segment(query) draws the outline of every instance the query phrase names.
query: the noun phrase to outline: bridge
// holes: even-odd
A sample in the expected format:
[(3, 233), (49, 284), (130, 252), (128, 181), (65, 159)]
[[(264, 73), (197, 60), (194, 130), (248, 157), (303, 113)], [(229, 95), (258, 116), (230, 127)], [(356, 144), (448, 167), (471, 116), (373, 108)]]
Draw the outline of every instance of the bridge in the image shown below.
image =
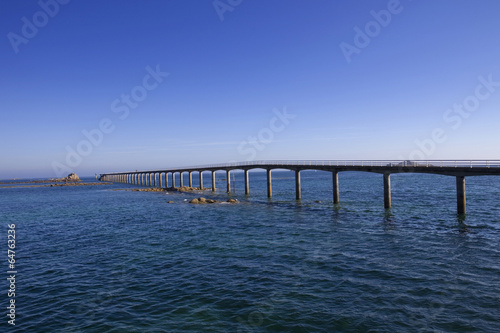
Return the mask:
[(188, 173), (189, 184), (192, 188), (192, 179), (193, 173), (198, 174), (200, 187), (204, 188), (203, 173), (211, 172), (212, 191), (216, 191), (215, 180), (215, 171), (226, 171), (227, 192), (231, 193), (231, 171), (240, 170), (244, 171), (245, 194), (249, 195), (250, 191), (249, 182), (249, 170), (256, 169), (265, 169), (267, 174), (267, 197), (272, 198), (272, 178), (271, 171), (275, 169), (287, 169), (295, 172), (296, 201), (301, 199), (301, 183), (300, 172), (304, 170), (319, 170), (332, 172), (333, 198), (333, 204), (340, 204), (338, 173), (346, 171), (358, 171), (376, 173), (383, 175), (384, 193), (384, 209), (391, 209), (391, 194), (390, 175), (400, 173), (422, 173), (443, 175), (456, 177), (457, 212), (460, 216), (466, 213), (466, 195), (465, 176), (500, 175), (500, 160), (439, 160), (417, 161), (367, 160), (298, 160), (294, 161), (284, 160), (271, 161), (262, 161), (218, 164), (157, 170), (108, 173), (100, 175), (99, 180), (162, 188), (164, 179), (165, 188), (169, 188), (169, 177), (171, 181), (172, 187), (176, 187), (176, 174), (179, 174), (179, 183), (181, 188), (183, 184), (183, 174)]

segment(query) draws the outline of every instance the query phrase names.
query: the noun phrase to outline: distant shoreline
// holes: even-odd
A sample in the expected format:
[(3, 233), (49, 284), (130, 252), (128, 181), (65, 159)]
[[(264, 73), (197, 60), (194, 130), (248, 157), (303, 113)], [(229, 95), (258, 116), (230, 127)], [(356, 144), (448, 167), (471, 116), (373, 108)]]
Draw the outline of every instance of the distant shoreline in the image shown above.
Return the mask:
[(29, 181), (31, 182), (27, 182), (5, 183), (0, 183), (1, 184), (17, 184), (13, 186), (0, 186), (0, 188), (22, 188), (43, 187), (52, 187), (73, 186), (84, 186), (105, 185), (112, 185), (112, 183), (108, 182), (95, 182), (91, 183), (77, 182), (63, 182), (59, 184), (34, 185), (16, 185), (19, 184), (40, 183), (53, 183), (56, 181)]

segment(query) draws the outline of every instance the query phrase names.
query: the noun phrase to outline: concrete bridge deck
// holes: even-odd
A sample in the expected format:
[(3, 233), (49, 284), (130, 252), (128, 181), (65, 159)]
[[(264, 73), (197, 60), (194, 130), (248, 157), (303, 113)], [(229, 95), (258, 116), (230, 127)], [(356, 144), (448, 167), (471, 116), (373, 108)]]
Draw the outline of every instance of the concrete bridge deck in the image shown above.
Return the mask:
[(231, 185), (230, 172), (236, 170), (244, 170), (245, 194), (249, 195), (249, 180), (248, 171), (254, 169), (263, 169), (267, 171), (267, 191), (268, 197), (272, 197), (272, 183), (271, 170), (276, 169), (285, 169), (295, 171), (296, 195), (297, 200), (301, 200), (300, 172), (304, 170), (319, 170), (332, 172), (333, 198), (334, 205), (339, 203), (338, 173), (345, 171), (359, 171), (383, 174), (384, 186), (384, 207), (388, 210), (391, 206), (390, 175), (396, 173), (421, 173), (436, 174), (456, 177), (457, 201), (457, 213), (461, 215), (466, 213), (465, 176), (500, 175), (500, 160), (439, 160), (417, 161), (371, 160), (341, 160), (337, 161), (327, 160), (279, 160), (271, 161), (263, 161), (217, 164), (189, 167), (175, 168), (160, 170), (153, 170), (109, 173), (101, 174), (100, 180), (128, 183), (132, 184), (157, 187), (157, 177), (159, 186), (162, 187), (162, 174), (165, 174), (165, 187), (168, 187), (169, 179), (168, 174), (171, 174), (172, 186), (175, 187), (175, 174), (179, 173), (180, 186), (183, 186), (183, 173), (189, 173), (189, 186), (192, 186), (192, 172), (198, 173), (201, 187), (203, 189), (203, 172), (212, 172), (212, 191), (215, 191), (215, 171), (226, 171), (227, 192), (231, 192)]

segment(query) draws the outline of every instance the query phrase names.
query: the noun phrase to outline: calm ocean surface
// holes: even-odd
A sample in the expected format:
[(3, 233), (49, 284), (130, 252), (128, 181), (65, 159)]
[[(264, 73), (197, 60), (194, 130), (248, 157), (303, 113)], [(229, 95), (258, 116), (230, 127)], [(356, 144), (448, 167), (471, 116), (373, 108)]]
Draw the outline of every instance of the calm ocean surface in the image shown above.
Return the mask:
[[(392, 175), (392, 211), (386, 212), (383, 207), (383, 181), (381, 175), (351, 172), (339, 173), (341, 205), (333, 207), (331, 174), (322, 172), (302, 172), (302, 202), (295, 201), (293, 172), (273, 171), (273, 200), (266, 199), (265, 173), (250, 173), (250, 197), (244, 197), (242, 174), (236, 174), (236, 193), (231, 196), (241, 200), (240, 204), (192, 205), (185, 200), (201, 196), (226, 200), (225, 181), (216, 181), (221, 192), (199, 194), (120, 191), (137, 187), (128, 185), (21, 188), (0, 188), (0, 212), (3, 234), (1, 278), (4, 283), (0, 306), (4, 309), (0, 331), (33, 332), (500, 332), (500, 177), (467, 177), (468, 216), (462, 221), (456, 217), (455, 178), (420, 174)], [(14, 331), (7, 323), (7, 226), (16, 223), (16, 325)], [(205, 186), (211, 183), (207, 172)]]

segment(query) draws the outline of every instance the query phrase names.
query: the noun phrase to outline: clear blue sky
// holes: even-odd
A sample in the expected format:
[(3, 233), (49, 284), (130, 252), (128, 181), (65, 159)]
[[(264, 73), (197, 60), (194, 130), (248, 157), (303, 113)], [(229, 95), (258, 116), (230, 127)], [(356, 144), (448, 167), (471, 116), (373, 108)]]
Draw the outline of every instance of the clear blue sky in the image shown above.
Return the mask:
[[(470, 159), (500, 159), (500, 84), (499, 1), (431, 0), (370, 1), (296, 0), (209, 0), (122, 1), (41, 0), (40, 1), (0, 1), (0, 138), (1, 146), (0, 178), (23, 177), (53, 177), (70, 169), (81, 175), (115, 171), (152, 169), (223, 162), (268, 159)], [(460, 113), (452, 106), (468, 103), (468, 109)], [(284, 111), (293, 116), (282, 120), (275, 115)], [(84, 136), (83, 131), (94, 133), (93, 143)], [(149, 76), (148, 67), (162, 75)], [(103, 133), (98, 126), (109, 120)], [(437, 128), (439, 136), (431, 137)]]

